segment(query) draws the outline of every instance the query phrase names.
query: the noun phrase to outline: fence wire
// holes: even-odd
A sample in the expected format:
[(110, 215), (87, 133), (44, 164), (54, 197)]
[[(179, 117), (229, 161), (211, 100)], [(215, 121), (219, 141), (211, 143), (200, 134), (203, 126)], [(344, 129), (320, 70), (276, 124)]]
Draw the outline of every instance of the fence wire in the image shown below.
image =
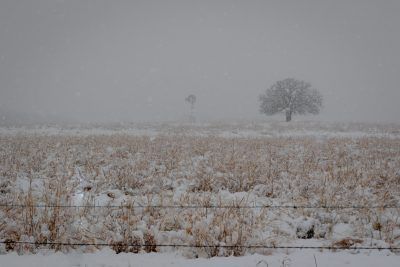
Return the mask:
[(14, 204), (0, 204), (0, 207), (7, 208), (111, 208), (142, 209), (150, 208), (157, 209), (224, 209), (400, 209), (400, 205), (379, 205), (373, 206), (351, 205), (322, 205), (318, 206), (310, 205), (243, 205), (245, 206), (237, 205), (128, 205), (62, 205), (36, 205)]
[[(365, 209), (400, 209), (400, 205), (378, 205), (374, 206), (352, 205), (267, 205), (136, 205), (62, 205), (34, 205), (14, 204), (0, 204), (0, 207), (5, 208), (94, 208), (113, 208), (136, 209), (356, 209), (360, 210)], [(322, 250), (387, 250), (396, 251), (400, 250), (400, 247), (386, 246), (387, 247), (365, 246), (353, 246), (349, 247), (333, 246), (286, 246), (264, 245), (201, 245), (179, 244), (137, 244), (121, 242), (113, 243), (79, 243), (57, 242), (42, 242), (20, 241), (0, 241), (0, 244), (11, 245), (16, 244), (42, 246), (70, 246), (68, 247), (81, 246), (110, 247), (121, 245), (129, 247), (145, 248), (148, 247), (161, 247), (184, 248), (227, 248), (231, 249), (235, 248), (250, 249), (293, 249)]]
[(112, 243), (78, 243), (56, 242), (42, 242), (20, 241), (0, 241), (0, 244), (20, 244), (41, 246), (45, 245), (50, 246), (94, 246), (111, 247), (121, 245), (129, 247), (136, 247), (141, 248), (152, 247), (152, 248), (156, 247), (189, 248), (228, 248), (232, 249), (235, 248), (258, 249), (306, 249), (317, 250), (321, 249), (332, 250), (393, 250), (400, 250), (400, 247), (394, 247), (390, 246), (386, 247), (360, 246), (349, 247), (333, 246), (284, 246), (262, 245), (200, 245), (178, 244), (137, 244), (120, 242)]

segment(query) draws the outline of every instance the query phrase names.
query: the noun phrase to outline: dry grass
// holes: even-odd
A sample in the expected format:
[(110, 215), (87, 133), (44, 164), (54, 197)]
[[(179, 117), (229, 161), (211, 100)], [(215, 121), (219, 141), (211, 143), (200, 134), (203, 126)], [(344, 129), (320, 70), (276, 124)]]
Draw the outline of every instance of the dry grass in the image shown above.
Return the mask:
[[(314, 231), (329, 240), (334, 224), (347, 223), (355, 227), (354, 238), (368, 238), (381, 239), (390, 244), (400, 242), (395, 235), (400, 225), (399, 210), (393, 209), (324, 210), (304, 209), (289, 210), (247, 209), (162, 209), (145, 207), (149, 205), (230, 205), (237, 206), (273, 203), (303, 205), (400, 205), (400, 139), (388, 138), (329, 138), (321, 141), (310, 138), (235, 138), (178, 136), (138, 137), (123, 135), (78, 137), (74, 136), (31, 136), (0, 136), (0, 202), (32, 206), (39, 205), (73, 205), (77, 195), (81, 194), (83, 206), (104, 203), (115, 205), (142, 204), (145, 208), (70, 208), (50, 207), (8, 208), (3, 206), (0, 210), (0, 240), (46, 242), (109, 242), (117, 252), (162, 251), (168, 248), (157, 248), (156, 243), (171, 243), (201, 245), (216, 245), (216, 247), (193, 249), (194, 256), (241, 255), (245, 252), (242, 248), (222, 249), (218, 245), (239, 246), (253, 244), (274, 244), (296, 238), (296, 226), (288, 219), (288, 224), (293, 230), (282, 229), (278, 224), (289, 217), (293, 220), (302, 216), (319, 220)], [(4, 249), (22, 252), (26, 250), (35, 251), (39, 246), (23, 246), (9, 243)], [(126, 243), (147, 244), (144, 248), (137, 247), (129, 248)], [(68, 250), (68, 247), (52, 246), (56, 250)]]

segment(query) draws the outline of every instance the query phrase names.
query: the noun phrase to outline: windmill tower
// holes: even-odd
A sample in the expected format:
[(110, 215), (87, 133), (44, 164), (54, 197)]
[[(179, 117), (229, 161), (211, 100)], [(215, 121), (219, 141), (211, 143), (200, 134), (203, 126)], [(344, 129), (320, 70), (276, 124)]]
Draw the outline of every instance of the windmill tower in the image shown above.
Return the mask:
[(190, 111), (189, 120), (192, 124), (193, 123), (195, 122), (194, 109), (195, 104), (196, 100), (196, 96), (192, 94), (191, 94), (185, 98), (185, 101), (190, 104)]

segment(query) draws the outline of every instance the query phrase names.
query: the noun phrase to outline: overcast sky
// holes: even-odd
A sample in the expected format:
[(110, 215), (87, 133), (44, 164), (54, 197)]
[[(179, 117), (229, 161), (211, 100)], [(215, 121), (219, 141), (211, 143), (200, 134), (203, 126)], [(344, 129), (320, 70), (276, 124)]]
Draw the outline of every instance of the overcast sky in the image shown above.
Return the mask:
[(76, 119), (84, 121), (103, 120), (128, 121), (181, 120), (187, 115), (189, 108), (183, 98), (192, 93), (197, 96), (196, 115), (205, 119), (242, 118), (260, 118), (258, 96), (275, 81), (288, 77), (307, 80), (326, 97), (321, 115), (307, 119), (345, 121), (400, 122), (400, 30), (400, 0), (285, 1), (281, 0), (247, 1), (171, 1), (41, 0), (0, 0), (0, 110), (15, 111)]

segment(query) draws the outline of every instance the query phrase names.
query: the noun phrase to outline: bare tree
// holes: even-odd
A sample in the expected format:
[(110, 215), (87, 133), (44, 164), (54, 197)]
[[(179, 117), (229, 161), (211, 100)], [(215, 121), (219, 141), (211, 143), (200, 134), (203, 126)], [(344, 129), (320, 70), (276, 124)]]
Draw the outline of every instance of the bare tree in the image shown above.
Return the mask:
[(288, 78), (277, 82), (270, 87), (266, 92), (259, 97), (260, 103), (260, 112), (267, 115), (273, 115), (281, 112), (285, 112), (287, 122), (291, 121), (293, 114), (300, 114), (302, 115), (307, 113), (314, 114), (318, 114), (322, 106), (323, 98), (320, 92), (312, 88), (310, 83), (309, 83), (291, 78)]
[(194, 107), (196, 100), (196, 96), (192, 94), (191, 94), (185, 98), (185, 101), (189, 103), (190, 105), (190, 116), (189, 118), (191, 122), (194, 122), (195, 121), (194, 112)]

